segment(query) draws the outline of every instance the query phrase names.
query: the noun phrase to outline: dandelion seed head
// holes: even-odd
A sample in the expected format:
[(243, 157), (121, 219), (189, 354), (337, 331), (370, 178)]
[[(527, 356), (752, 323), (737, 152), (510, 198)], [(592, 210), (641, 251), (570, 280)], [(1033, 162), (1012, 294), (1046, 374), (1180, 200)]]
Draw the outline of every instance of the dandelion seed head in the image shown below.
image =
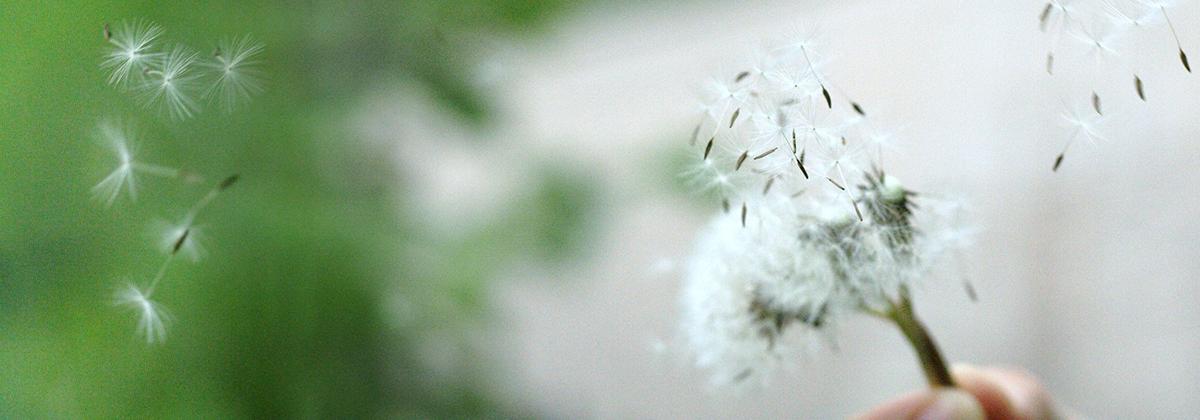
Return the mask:
[[(809, 64), (821, 56), (808, 43), (772, 50), (771, 69), (762, 73), (766, 77), (735, 76), (743, 85), (726, 85), (707, 96), (706, 121), (700, 126), (714, 130), (713, 143), (706, 156), (696, 154), (688, 175), (701, 190), (715, 190), (726, 206), (700, 234), (684, 274), (682, 333), (698, 366), (710, 372), (715, 384), (761, 383), (791, 360), (830, 340), (833, 332), (846, 316), (868, 310), (879, 311), (899, 296), (901, 289), (919, 282), (941, 265), (964, 241), (959, 224), (946, 221), (938, 200), (923, 197), (918, 212), (914, 193), (895, 177), (876, 169), (868, 153), (890, 143), (890, 137), (849, 105), (831, 107), (823, 91), (834, 83)], [(801, 78), (810, 86), (804, 93), (796, 90)], [(744, 89), (751, 94), (738, 96), (733, 89)], [(737, 113), (737, 124), (723, 124)]]
[(138, 314), (137, 333), (150, 344), (160, 343), (166, 340), (166, 328), (170, 321), (170, 317), (158, 303), (151, 300), (148, 293), (131, 284), (129, 284), (117, 291), (115, 297), (115, 305), (127, 307)]

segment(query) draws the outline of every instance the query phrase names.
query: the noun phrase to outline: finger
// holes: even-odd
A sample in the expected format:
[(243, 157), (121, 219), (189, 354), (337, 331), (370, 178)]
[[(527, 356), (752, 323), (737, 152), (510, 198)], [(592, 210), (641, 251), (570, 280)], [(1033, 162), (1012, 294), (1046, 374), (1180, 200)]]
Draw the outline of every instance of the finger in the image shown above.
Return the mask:
[(1033, 376), (1021, 370), (1013, 369), (980, 368), (968, 365), (956, 365), (951, 369), (957, 385), (971, 394), (978, 400), (989, 419), (1010, 419), (1021, 420), (1048, 419), (1055, 418), (1052, 401), (1047, 391)]
[(906, 419), (937, 420), (967, 420), (984, 419), (984, 411), (978, 402), (969, 394), (959, 389), (947, 388), (934, 389), (910, 393), (882, 405), (858, 417), (863, 420)]

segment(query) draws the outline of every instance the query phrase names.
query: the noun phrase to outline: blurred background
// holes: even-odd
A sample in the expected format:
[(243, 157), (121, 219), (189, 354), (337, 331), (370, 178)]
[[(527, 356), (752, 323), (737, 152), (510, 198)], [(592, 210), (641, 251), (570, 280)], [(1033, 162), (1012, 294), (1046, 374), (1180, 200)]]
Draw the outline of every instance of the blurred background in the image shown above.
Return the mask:
[[(1146, 81), (1148, 102), (1138, 101), (1125, 71), (1045, 74), (1046, 35), (1036, 29), (1042, 1), (640, 2), (469, 1), (331, 2), (214, 1), (184, 6), (159, 2), (8, 2), (0, 6), (0, 327), (0, 418), (304, 417), (828, 418), (846, 416), (924, 384), (917, 363), (897, 332), (873, 319), (855, 319), (838, 332), (839, 350), (814, 354), (765, 389), (738, 394), (710, 387), (680, 353), (676, 330), (680, 269), (696, 232), (720, 207), (684, 188), (678, 174), (695, 118), (699, 88), (710, 77), (733, 75), (759, 49), (814, 27), (824, 35), (834, 77), (877, 120), (901, 133), (886, 168), (916, 190), (965, 196), (981, 231), (962, 268), (980, 297), (968, 300), (958, 278), (932, 280), (916, 295), (920, 311), (952, 361), (1022, 367), (1039, 376), (1059, 401), (1098, 418), (1194, 418), (1200, 411), (1200, 198), (1194, 179), (1200, 178), (1200, 79), (1181, 70), (1169, 32), (1160, 27), (1130, 47), (1126, 63)], [(182, 122), (161, 117), (105, 84), (103, 23), (147, 18), (166, 29), (165, 39), (203, 47), (224, 37), (250, 34), (265, 44), (266, 92), (232, 115), (211, 111)], [(204, 213), (208, 258), (174, 266), (156, 297), (174, 316), (165, 344), (148, 345), (134, 333), (136, 316), (110, 304), (113, 290), (129, 280), (144, 281), (162, 262), (146, 226), (185, 210), (204, 190), (146, 178), (136, 204), (123, 199), (111, 208), (89, 199), (89, 189), (111, 169), (112, 157), (92, 136), (98, 121), (108, 116), (138, 122), (141, 157), (210, 175), (241, 174), (241, 181)], [(1087, 96), (1095, 89), (1105, 97), (1107, 142), (1073, 146), (1057, 174), (1049, 169), (1069, 132), (1060, 123), (1063, 100)], [(1185, 49), (1200, 50), (1200, 4), (1184, 1), (1171, 13)]]

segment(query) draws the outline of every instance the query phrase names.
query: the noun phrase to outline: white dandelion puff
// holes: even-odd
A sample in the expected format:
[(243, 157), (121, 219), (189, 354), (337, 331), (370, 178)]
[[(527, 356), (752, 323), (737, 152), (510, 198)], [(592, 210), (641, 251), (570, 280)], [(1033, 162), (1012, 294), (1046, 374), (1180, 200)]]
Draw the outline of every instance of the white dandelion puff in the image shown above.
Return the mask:
[(221, 42), (213, 53), (213, 57), (205, 64), (217, 75), (205, 95), (211, 100), (219, 100), (227, 112), (232, 111), (239, 102), (247, 100), (252, 96), (262, 91), (261, 80), (261, 73), (257, 67), (259, 63), (258, 56), (264, 49), (263, 45), (253, 40), (248, 36), (237, 38)]
[(108, 83), (117, 86), (125, 86), (133, 78), (140, 78), (144, 72), (161, 54), (153, 52), (153, 44), (164, 31), (158, 26), (144, 21), (135, 21), (118, 24), (115, 28), (105, 25), (104, 32), (107, 41), (111, 46), (101, 66), (109, 71)]
[(115, 305), (127, 307), (137, 313), (138, 321), (136, 330), (138, 334), (144, 338), (149, 345), (165, 341), (167, 327), (170, 321), (170, 316), (161, 305), (150, 299), (151, 290), (143, 291), (134, 285), (130, 284), (117, 291), (115, 299)]
[[(815, 345), (828, 343), (835, 327), (848, 315), (864, 313), (892, 320), (909, 336), (927, 336), (912, 312), (909, 289), (931, 275), (964, 243), (961, 227), (939, 211), (939, 200), (922, 198), (919, 211), (915, 193), (878, 169), (868, 153), (892, 144), (886, 133), (868, 124), (862, 112), (852, 106), (832, 106), (829, 75), (818, 75), (811, 43), (802, 41), (772, 52), (779, 59), (762, 78), (745, 71), (730, 79), (734, 84), (715, 83), (709, 97), (709, 116), (718, 122), (718, 133), (696, 151), (688, 175), (699, 189), (721, 197), (724, 209), (701, 235), (687, 264), (682, 299), (682, 334), (696, 365), (710, 373), (715, 384), (759, 384)], [(935, 346), (923, 344), (918, 350), (932, 384), (947, 385), (953, 382)], [(754, 94), (739, 95), (735, 89), (746, 89)], [(796, 91), (804, 83), (808, 91)]]
[(194, 115), (198, 110), (198, 106), (193, 97), (195, 91), (198, 76), (193, 70), (197, 57), (196, 53), (185, 47), (177, 45), (164, 55), (159, 68), (148, 68), (144, 73), (146, 77), (142, 85), (142, 97), (147, 107), (164, 107), (171, 117), (177, 119), (186, 119)]

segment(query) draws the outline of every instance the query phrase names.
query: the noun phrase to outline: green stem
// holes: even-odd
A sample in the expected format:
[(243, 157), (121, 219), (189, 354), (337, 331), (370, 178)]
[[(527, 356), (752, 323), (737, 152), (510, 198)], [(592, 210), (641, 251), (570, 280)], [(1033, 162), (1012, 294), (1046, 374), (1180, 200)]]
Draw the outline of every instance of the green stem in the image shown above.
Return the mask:
[(931, 387), (954, 387), (955, 385), (945, 361), (933, 338), (926, 328), (914, 313), (911, 302), (905, 289), (901, 294), (900, 302), (894, 304), (887, 314), (889, 319), (897, 325), (916, 353), (920, 362), (925, 375)]

